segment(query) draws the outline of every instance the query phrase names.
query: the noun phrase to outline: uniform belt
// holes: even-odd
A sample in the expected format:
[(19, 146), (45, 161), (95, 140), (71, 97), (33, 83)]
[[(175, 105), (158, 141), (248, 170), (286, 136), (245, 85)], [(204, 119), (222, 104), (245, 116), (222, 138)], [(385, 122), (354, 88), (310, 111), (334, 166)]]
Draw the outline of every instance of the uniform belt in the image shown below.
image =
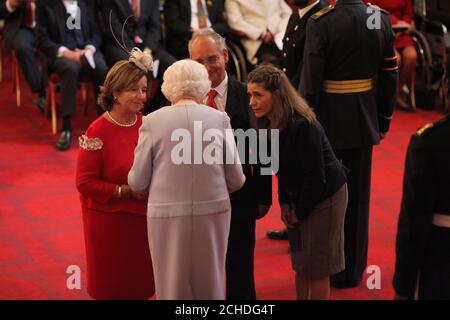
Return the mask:
[(434, 214), (432, 218), (432, 224), (437, 226), (446, 228), (450, 228), (450, 215), (440, 214)]
[(374, 83), (373, 79), (363, 79), (359, 80), (345, 80), (341, 81), (327, 80), (324, 81), (323, 92), (330, 93), (340, 94), (353, 93), (366, 92), (372, 90), (374, 87)]

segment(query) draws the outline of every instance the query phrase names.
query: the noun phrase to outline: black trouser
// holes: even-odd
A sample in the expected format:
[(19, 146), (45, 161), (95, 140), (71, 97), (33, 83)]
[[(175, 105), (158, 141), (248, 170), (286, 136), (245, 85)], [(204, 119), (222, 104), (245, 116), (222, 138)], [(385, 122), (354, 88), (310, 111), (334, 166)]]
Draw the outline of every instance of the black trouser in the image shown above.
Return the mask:
[(103, 84), (108, 69), (103, 54), (98, 51), (95, 51), (94, 58), (96, 68), (92, 69), (85, 61), (80, 65), (66, 57), (58, 58), (51, 63), (50, 68), (51, 70), (56, 72), (60, 78), (61, 94), (61, 109), (63, 117), (70, 117), (75, 113), (76, 107), (76, 95), (78, 83), (77, 79), (84, 75), (88, 76), (94, 86), (95, 102), (99, 91), (99, 87)]
[(347, 176), (348, 194), (348, 204), (345, 219), (344, 231), (345, 263), (345, 270), (337, 274), (332, 276), (332, 282), (348, 284), (355, 284), (361, 281), (367, 264), (368, 248), (369, 207), (371, 179), (372, 146), (368, 147), (339, 150), (334, 150), (337, 157), (349, 171)]
[(256, 295), (254, 277), (254, 260), (255, 238), (255, 230), (257, 209), (257, 205), (233, 205), (232, 209), (230, 231), (226, 260), (226, 300), (256, 300)]
[(13, 49), (16, 55), (21, 69), (30, 88), (33, 93), (37, 93), (43, 91), (44, 87), (42, 76), (39, 70), (36, 59), (34, 50), (35, 42), (35, 38), (33, 30), (26, 28), (19, 28), (13, 39)]

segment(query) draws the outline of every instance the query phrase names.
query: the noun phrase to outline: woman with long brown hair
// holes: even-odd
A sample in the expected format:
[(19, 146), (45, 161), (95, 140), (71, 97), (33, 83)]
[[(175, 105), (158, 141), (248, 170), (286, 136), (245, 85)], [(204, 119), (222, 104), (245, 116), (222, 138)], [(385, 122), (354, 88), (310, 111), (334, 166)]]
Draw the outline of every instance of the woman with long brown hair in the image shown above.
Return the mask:
[(288, 229), (292, 266), (296, 273), (296, 290), (298, 299), (328, 299), (330, 292), (329, 276), (344, 270), (344, 219), (347, 203), (347, 193), (345, 169), (335, 156), (323, 128), (317, 120), (313, 111), (293, 87), (283, 72), (270, 65), (260, 65), (248, 75), (248, 93), (250, 98), (251, 118), (256, 129), (279, 130), (279, 160), (278, 183), (279, 201), (281, 208), (281, 217)]

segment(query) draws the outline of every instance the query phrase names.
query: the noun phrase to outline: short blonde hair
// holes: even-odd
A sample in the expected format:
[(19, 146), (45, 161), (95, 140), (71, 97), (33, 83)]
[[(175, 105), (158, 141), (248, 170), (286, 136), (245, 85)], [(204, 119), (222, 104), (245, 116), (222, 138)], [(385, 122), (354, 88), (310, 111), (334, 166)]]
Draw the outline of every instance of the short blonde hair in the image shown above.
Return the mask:
[(165, 97), (172, 103), (174, 103), (184, 98), (189, 98), (193, 99), (199, 103), (201, 103), (211, 88), (211, 83), (206, 68), (201, 64), (193, 60), (185, 59), (176, 62), (169, 67), (164, 74), (163, 79), (163, 83), (161, 89)]
[(141, 78), (145, 76), (147, 79), (147, 84), (148, 90), (150, 87), (150, 78), (149, 74), (137, 67), (132, 63), (125, 60), (121, 60), (114, 64), (114, 65), (109, 71), (102, 87), (100, 87), (100, 93), (98, 97), (97, 102), (103, 109), (110, 111), (114, 104), (114, 95), (118, 93), (123, 90), (130, 88), (137, 83), (138, 83)]

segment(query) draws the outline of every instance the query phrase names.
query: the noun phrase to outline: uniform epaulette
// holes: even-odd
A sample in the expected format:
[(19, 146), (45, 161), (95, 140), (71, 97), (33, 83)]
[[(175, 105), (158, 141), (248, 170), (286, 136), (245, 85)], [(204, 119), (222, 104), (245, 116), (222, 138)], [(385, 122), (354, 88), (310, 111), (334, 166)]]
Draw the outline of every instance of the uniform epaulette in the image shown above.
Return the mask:
[(335, 6), (333, 5), (329, 5), (329, 6), (322, 9), (317, 12), (310, 17), (315, 20), (316, 20), (330, 12), (334, 10)]
[(433, 128), (434, 124), (433, 123), (429, 123), (427, 124), (423, 127), (419, 129), (416, 133), (416, 135), (421, 136), (425, 133), (432, 128)]
[(437, 129), (445, 125), (450, 125), (450, 115), (447, 116), (433, 123), (426, 124), (423, 128), (420, 129), (415, 133), (419, 136), (423, 136), (432, 131), (434, 131), (434, 129)]
[(373, 7), (382, 12), (388, 15), (389, 15), (389, 12), (383, 9), (376, 5), (370, 3), (366, 3), (367, 6), (369, 6)]

